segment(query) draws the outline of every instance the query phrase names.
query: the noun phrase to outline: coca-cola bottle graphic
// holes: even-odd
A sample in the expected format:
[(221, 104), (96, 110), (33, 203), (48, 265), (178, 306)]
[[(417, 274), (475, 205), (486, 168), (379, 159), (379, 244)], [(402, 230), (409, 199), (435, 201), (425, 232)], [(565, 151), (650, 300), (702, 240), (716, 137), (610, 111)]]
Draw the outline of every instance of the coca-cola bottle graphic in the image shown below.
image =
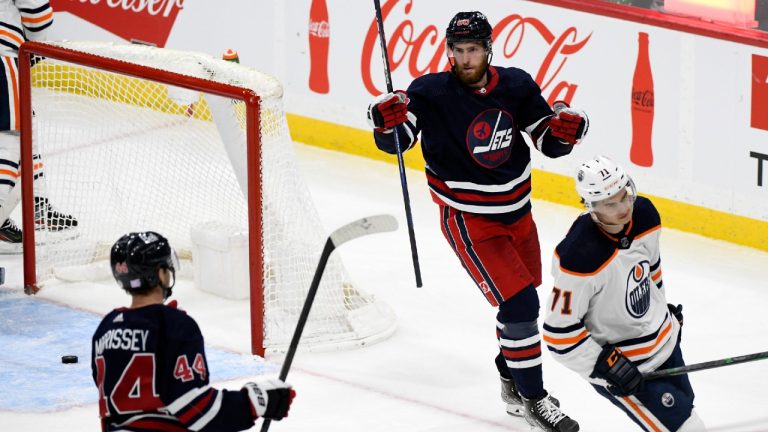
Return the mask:
[(325, 94), (329, 92), (328, 66), (329, 44), (329, 30), (328, 13), (326, 0), (312, 0), (310, 8), (309, 19), (309, 52), (310, 62), (309, 87), (312, 91)]
[(654, 86), (649, 57), (649, 34), (641, 31), (638, 36), (638, 54), (632, 82), (631, 108), (632, 136), (630, 152), (630, 160), (635, 164), (640, 166), (649, 167), (653, 165), (652, 139), (652, 133), (654, 114)]

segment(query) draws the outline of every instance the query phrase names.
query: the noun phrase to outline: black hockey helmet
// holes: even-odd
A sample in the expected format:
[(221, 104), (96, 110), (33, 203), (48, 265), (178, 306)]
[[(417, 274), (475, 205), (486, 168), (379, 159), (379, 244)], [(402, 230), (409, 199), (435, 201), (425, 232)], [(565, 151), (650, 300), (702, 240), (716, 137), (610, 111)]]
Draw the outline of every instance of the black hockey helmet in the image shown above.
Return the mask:
[(460, 12), (455, 15), (450, 22), (446, 30), (446, 42), (450, 48), (455, 42), (475, 41), (481, 41), (486, 50), (490, 51), (492, 43), (492, 27), (484, 14), (477, 11)]
[(167, 268), (172, 274), (173, 279), (169, 287), (163, 287), (166, 299), (170, 294), (170, 290), (175, 282), (175, 270), (179, 267), (176, 255), (166, 238), (159, 233), (149, 231), (126, 234), (116, 241), (111, 250), (110, 263), (113, 276), (120, 286), (129, 293), (139, 290), (146, 290), (160, 284), (158, 272), (161, 268)]

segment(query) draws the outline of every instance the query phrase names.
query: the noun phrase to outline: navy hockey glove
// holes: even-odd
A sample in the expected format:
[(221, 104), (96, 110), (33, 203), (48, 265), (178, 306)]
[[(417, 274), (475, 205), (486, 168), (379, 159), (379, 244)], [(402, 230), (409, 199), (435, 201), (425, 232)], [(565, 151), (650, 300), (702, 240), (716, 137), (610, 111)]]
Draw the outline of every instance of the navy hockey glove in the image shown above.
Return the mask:
[(399, 90), (392, 93), (383, 94), (374, 99), (368, 108), (368, 123), (378, 132), (385, 132), (390, 130), (396, 126), (406, 122), (408, 110), (407, 107), (409, 100), (405, 91)]
[(626, 396), (634, 394), (642, 390), (644, 379), (642, 375), (635, 365), (613, 344), (604, 346), (598, 358), (591, 377), (595, 377), (605, 379), (609, 384), (607, 388), (613, 394), (617, 396)]
[(589, 121), (585, 112), (581, 110), (570, 108), (568, 104), (562, 101), (558, 101), (553, 104), (553, 108), (555, 115), (550, 119), (548, 123), (552, 136), (558, 139), (563, 143), (572, 145), (579, 144), (587, 133), (589, 125)]
[(264, 418), (274, 420), (280, 420), (288, 415), (289, 408), (295, 395), (295, 392), (290, 385), (278, 379), (271, 379), (257, 383), (249, 382), (244, 385), (241, 391), (245, 391), (250, 400), (252, 412), (255, 418)]
[(684, 321), (683, 316), (682, 309), (683, 311), (683, 307), (680, 303), (676, 306), (672, 304), (668, 303), (667, 305), (670, 312), (677, 320), (682, 327)]

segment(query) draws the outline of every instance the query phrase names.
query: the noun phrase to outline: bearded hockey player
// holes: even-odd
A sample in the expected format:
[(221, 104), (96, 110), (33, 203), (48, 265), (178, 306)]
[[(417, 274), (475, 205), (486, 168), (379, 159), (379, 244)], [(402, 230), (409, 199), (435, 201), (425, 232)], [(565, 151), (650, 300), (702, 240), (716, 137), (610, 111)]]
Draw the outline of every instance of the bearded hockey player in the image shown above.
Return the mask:
[(502, 383), (502, 398), (510, 415), (524, 416), (528, 422), (546, 431), (575, 432), (579, 425), (560, 410), (558, 401), (549, 395), (543, 384), (539, 325), (539, 302), (536, 289), (541, 283), (541, 257), (537, 229), (531, 214), (531, 151), (522, 134), (528, 135), (536, 150), (551, 158), (566, 156), (584, 137), (589, 126), (586, 113), (556, 102), (554, 112), (542, 95), (539, 86), (527, 72), (519, 68), (491, 66), (493, 28), (483, 13), (472, 11), (455, 14), (446, 31), (446, 50), (451, 71), (427, 74), (415, 79), (406, 90), (378, 96), (369, 107), (368, 114), (377, 148), (395, 154), (395, 133), (403, 151), (413, 147), (421, 134), (421, 148), (426, 164), (426, 174), (432, 198), (439, 207), (440, 223), (444, 236), (480, 293), (497, 310), (495, 331), (500, 349), (495, 361)]

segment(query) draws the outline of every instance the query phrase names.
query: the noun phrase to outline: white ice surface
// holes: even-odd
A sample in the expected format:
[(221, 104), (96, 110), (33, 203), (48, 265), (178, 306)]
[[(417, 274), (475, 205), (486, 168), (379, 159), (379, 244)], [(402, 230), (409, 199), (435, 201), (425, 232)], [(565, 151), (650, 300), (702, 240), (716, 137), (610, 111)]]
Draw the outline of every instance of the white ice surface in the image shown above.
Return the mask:
[[(397, 166), (305, 146), (297, 145), (300, 163), (328, 232), (355, 219), (373, 214), (390, 213), (398, 218), (401, 228), (396, 232), (355, 239), (338, 250), (355, 282), (372, 292), (397, 310), (399, 328), (388, 341), (349, 351), (316, 353), (298, 351), (289, 378), (298, 394), (287, 419), (272, 424), (271, 431), (393, 432), (512, 431), (529, 431), (524, 421), (507, 415), (499, 396), (499, 383), (493, 360), (496, 353), (495, 313), (473, 285), (439, 232), (437, 209), (428, 196), (423, 172), (407, 170), (424, 287), (415, 287)], [(683, 350), (688, 364), (768, 350), (768, 281), (768, 253), (667, 229), (662, 234), (663, 269), (670, 302), (684, 303), (685, 320)], [(698, 412), (712, 431), (768, 431), (768, 362), (754, 362), (691, 374)], [(582, 431), (626, 431), (639, 430), (617, 409), (596, 394), (587, 383), (555, 362), (545, 350), (543, 355), (545, 386), (560, 399), (565, 412), (580, 422)], [(247, 353), (249, 345), (247, 303), (218, 299), (190, 288), (175, 290), (180, 305), (198, 321), (209, 345)], [(0, 431), (99, 431), (96, 403), (62, 411), (44, 413), (0, 412)], [(567, 230), (579, 210), (536, 200), (533, 209), (541, 239), (544, 281), (539, 293), (543, 304), (552, 282), (549, 273), (551, 251)], [(39, 296), (102, 314), (129, 300), (113, 285), (102, 286), (50, 287)], [(22, 270), (20, 258), (4, 256), (0, 261), (7, 271), (7, 287), (21, 288)], [(259, 376), (215, 384), (232, 389)], [(281, 355), (267, 356), (267, 361), (280, 364)]]

